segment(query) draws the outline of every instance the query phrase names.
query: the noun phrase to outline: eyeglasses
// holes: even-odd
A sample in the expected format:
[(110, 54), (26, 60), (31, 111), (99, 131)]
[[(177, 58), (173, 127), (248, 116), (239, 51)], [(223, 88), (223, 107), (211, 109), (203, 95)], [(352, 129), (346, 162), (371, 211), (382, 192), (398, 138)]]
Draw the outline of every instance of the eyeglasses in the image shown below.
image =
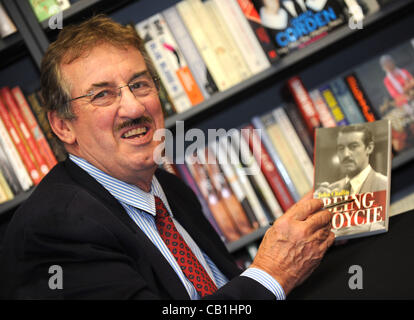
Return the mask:
[(155, 77), (151, 78), (141, 77), (138, 79), (136, 79), (125, 85), (119, 87), (115, 87), (105, 86), (96, 90), (90, 92), (84, 95), (68, 100), (70, 102), (78, 99), (85, 98), (89, 97), (90, 101), (89, 102), (94, 106), (100, 107), (104, 107), (112, 105), (121, 95), (121, 89), (128, 86), (132, 94), (137, 98), (144, 98), (153, 94), (158, 91), (158, 78)]

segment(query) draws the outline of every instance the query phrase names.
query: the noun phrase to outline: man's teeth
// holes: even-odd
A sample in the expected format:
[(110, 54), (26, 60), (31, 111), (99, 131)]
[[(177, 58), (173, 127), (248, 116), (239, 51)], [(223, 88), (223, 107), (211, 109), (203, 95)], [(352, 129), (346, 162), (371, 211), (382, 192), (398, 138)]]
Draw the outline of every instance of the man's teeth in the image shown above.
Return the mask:
[(147, 133), (147, 129), (146, 127), (143, 127), (139, 128), (133, 129), (127, 132), (123, 135), (124, 138), (128, 138), (132, 136), (138, 135), (140, 136), (145, 135), (146, 131)]

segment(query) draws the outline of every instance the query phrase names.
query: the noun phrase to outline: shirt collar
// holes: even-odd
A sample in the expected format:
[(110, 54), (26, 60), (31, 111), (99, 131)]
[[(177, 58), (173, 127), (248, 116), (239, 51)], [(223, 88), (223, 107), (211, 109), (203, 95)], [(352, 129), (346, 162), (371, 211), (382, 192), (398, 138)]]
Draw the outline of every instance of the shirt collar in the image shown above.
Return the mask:
[(172, 213), (163, 190), (154, 174), (152, 179), (150, 191), (146, 192), (136, 186), (117, 179), (100, 170), (86, 160), (73, 154), (69, 154), (69, 157), (72, 161), (89, 174), (120, 202), (124, 204), (129, 205), (155, 216), (156, 212), (154, 196), (158, 196), (162, 200), (170, 214)]
[(352, 193), (358, 193), (367, 177), (372, 169), (372, 167), (368, 164), (366, 168), (364, 169), (357, 175), (350, 180), (350, 183), (352, 187)]

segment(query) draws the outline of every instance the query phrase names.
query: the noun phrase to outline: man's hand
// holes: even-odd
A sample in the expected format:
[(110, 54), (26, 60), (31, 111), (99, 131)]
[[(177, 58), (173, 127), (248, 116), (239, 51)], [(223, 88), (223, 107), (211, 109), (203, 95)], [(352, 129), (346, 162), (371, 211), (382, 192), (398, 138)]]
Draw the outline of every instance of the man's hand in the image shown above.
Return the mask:
[(331, 246), (334, 241), (334, 235), (331, 231), (331, 220), (332, 214), (327, 210), (319, 211), (323, 205), (322, 199), (311, 199), (311, 193), (310, 193), (293, 206), (281, 217), (277, 219), (273, 225), (266, 233), (261, 243), (257, 254), (251, 266), (262, 270), (266, 272), (276, 279), (283, 288), (286, 295), (296, 286), (303, 282), (315, 269), (319, 264), (327, 249)]

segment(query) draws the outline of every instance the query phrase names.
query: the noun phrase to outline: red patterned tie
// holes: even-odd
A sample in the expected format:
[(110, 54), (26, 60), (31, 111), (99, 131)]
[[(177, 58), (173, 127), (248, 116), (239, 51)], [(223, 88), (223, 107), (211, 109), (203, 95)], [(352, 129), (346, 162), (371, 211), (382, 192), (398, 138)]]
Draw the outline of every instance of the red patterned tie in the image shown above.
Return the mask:
[(156, 208), (156, 214), (155, 221), (159, 234), (173, 255), (186, 277), (190, 280), (201, 297), (214, 293), (217, 289), (216, 285), (215, 285), (204, 268), (177, 230), (164, 204), (160, 198), (154, 195)]

